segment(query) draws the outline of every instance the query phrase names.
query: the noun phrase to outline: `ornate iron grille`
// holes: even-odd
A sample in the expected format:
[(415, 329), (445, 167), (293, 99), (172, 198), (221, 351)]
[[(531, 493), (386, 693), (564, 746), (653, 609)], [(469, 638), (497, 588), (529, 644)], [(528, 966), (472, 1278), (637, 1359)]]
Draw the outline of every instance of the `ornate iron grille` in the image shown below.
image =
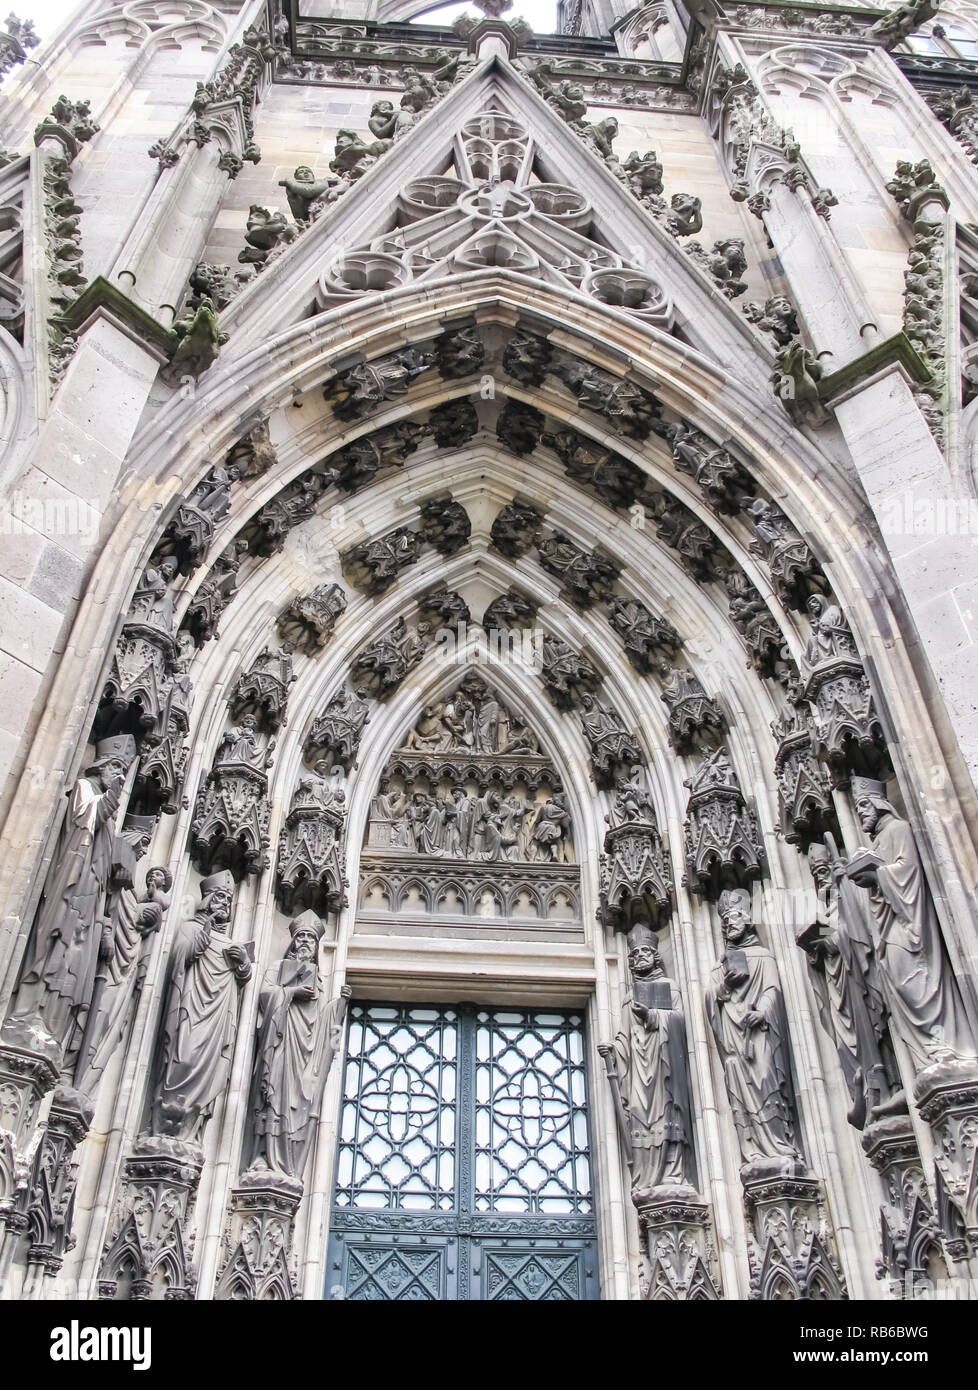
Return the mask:
[(564, 1301), (597, 1298), (597, 1261), (589, 1150), (583, 1020), (577, 1013), (359, 1004), (351, 1007), (326, 1296), (363, 1300), (475, 1299)]
[(355, 1006), (351, 1011), (343, 1108), (337, 1167), (336, 1206), (363, 1209), (446, 1210), (454, 1207), (455, 1167), (457, 1016), (454, 1011), (417, 1008)]
[(479, 1011), (476, 1017), (475, 1052), (476, 1112), (475, 1210), (545, 1214), (586, 1214), (592, 1210), (583, 1046), (580, 1019), (574, 1015)]

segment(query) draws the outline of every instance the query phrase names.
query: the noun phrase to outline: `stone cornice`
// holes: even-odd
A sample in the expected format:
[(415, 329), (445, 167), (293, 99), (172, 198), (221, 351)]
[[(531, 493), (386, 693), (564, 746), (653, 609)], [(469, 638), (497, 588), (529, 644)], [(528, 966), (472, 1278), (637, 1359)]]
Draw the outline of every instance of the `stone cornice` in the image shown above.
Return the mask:
[(120, 288), (100, 276), (90, 282), (80, 296), (69, 306), (61, 317), (61, 321), (67, 330), (76, 335), (83, 333), (96, 318), (102, 317), (112, 322), (124, 333), (142, 346), (162, 363), (169, 360), (178, 341), (177, 333), (162, 325), (145, 310), (128, 297)]
[(893, 366), (902, 368), (912, 383), (926, 385), (932, 380), (932, 374), (905, 334), (900, 331), (819, 381), (819, 397), (827, 405), (837, 404), (865, 384), (868, 380)]

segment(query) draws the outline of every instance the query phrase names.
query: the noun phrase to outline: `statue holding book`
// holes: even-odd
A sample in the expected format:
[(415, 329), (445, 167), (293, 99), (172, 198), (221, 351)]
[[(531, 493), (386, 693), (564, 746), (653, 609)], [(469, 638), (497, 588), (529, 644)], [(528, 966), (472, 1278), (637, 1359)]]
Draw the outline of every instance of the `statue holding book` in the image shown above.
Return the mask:
[(851, 1099), (848, 1122), (860, 1130), (883, 1115), (905, 1110), (906, 1106), (887, 1029), (887, 1010), (874, 951), (871, 920), (864, 894), (845, 874), (845, 864), (830, 833), (823, 844), (812, 844), (808, 857), (817, 892), (815, 920), (796, 935), (797, 944), (805, 951), (823, 1028), (834, 1042)]
[(722, 892), (718, 904), (725, 947), (713, 970), (706, 994), (706, 1013), (723, 1065), (725, 1082), (745, 1169), (788, 1170), (803, 1165), (796, 1138), (796, 1111), (789, 1056), (788, 1030), (780, 981), (774, 956), (761, 943), (751, 917), (751, 899), (748, 891), (737, 889)]
[(235, 886), (231, 872), (223, 871), (201, 881), (201, 900), (192, 918), (178, 929), (171, 956), (157, 1066), (158, 1079), (152, 1110), (153, 1133), (197, 1144), (216, 1103), (227, 1084), (236, 1032), (239, 990), (251, 976), (255, 942), (235, 943), (227, 932)]
[(884, 796), (882, 783), (863, 777), (853, 777), (852, 785), (857, 818), (871, 845), (856, 850), (845, 868), (845, 876), (868, 893), (879, 975), (893, 1028), (906, 1046), (917, 1073), (932, 1065), (976, 1056), (964, 1009), (943, 945), (940, 926), (910, 825)]
[(309, 909), (290, 921), (291, 944), (284, 958), (267, 972), (260, 996), (260, 1015), (250, 1107), (253, 1115), (252, 1170), (271, 1170), (301, 1181), (310, 1142), (318, 1123), (324, 1088), (332, 1060), (341, 1046), (342, 1030), (350, 988), (344, 985), (337, 1000), (327, 1001), (318, 963), (319, 944), (325, 928), (321, 919)]
[(685, 1022), (674, 983), (666, 976), (654, 934), (646, 928), (633, 929), (628, 959), (633, 985), (623, 1004), (620, 1029), (615, 1044), (598, 1044), (615, 1094), (616, 1110), (632, 1178), (632, 1197), (636, 1203), (662, 1185), (692, 1185), (692, 1159), (689, 1085), (687, 1071)]

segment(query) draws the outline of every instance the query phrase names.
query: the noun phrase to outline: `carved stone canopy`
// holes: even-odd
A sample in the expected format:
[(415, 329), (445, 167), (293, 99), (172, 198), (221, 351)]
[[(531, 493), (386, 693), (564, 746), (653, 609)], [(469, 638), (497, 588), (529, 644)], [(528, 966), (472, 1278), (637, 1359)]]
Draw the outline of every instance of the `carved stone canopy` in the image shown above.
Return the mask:
[[(345, 819), (345, 793), (337, 775), (328, 780), (319, 774), (329, 770), (321, 763), (314, 772), (301, 775), (293, 793), (289, 812), (280, 833), (275, 888), (277, 901), (284, 912), (292, 916), (304, 908), (320, 915), (335, 911), (345, 903), (344, 856), (342, 842)], [(337, 766), (332, 772), (341, 773)]]
[(277, 623), (280, 636), (298, 651), (311, 654), (324, 647), (331, 637), (336, 622), (346, 609), (347, 597), (340, 585), (333, 583), (320, 585), (309, 594), (297, 596), (279, 616)]
[(353, 693), (343, 690), (332, 698), (310, 727), (303, 744), (303, 757), (308, 767), (324, 760), (328, 766), (340, 766), (347, 773), (354, 767), (364, 726), (369, 721), (368, 706), (360, 691)]
[(190, 833), (190, 850), (193, 861), (203, 875), (226, 869), (237, 879), (261, 872), (267, 865), (266, 853), (269, 843), (268, 769), (272, 761), (275, 741), (260, 734), (254, 715), (246, 714), (238, 727), (225, 730), (218, 745), (212, 766), (200, 788), (195, 804)]
[(689, 795), (685, 825), (686, 857), (686, 880), (693, 890), (714, 901), (724, 888), (743, 888), (763, 873), (763, 850), (755, 817), (746, 802), (725, 748), (721, 747), (704, 758), (691, 778), (685, 780)]
[(651, 800), (639, 779), (640, 769), (635, 767), (630, 779), (619, 778), (613, 811), (606, 817), (607, 825), (601, 867), (599, 921), (615, 930), (630, 933), (637, 927), (661, 929), (671, 910), (672, 872), (670, 857), (662, 842)]

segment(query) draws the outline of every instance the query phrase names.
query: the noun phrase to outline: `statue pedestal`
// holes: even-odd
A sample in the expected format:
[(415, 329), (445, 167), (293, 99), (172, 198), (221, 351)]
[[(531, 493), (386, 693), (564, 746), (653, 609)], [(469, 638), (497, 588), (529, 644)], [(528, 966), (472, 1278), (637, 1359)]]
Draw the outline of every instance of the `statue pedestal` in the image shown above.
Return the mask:
[(867, 1126), (860, 1137), (863, 1150), (883, 1181), (886, 1199), (881, 1208), (881, 1257), (877, 1264), (878, 1277), (888, 1277), (893, 1297), (911, 1296), (915, 1277), (927, 1276), (930, 1256), (938, 1246), (940, 1236), (912, 1123), (908, 1115), (895, 1115), (879, 1119)]
[(196, 1280), (191, 1264), (193, 1249), (193, 1210), (204, 1158), (198, 1146), (170, 1137), (140, 1136), (123, 1165), (121, 1194), (99, 1272), (99, 1299), (125, 1299), (136, 1301), (193, 1299)]
[[(945, 1250), (952, 1259), (962, 1259), (978, 1250), (978, 1059), (964, 1058), (936, 1063), (919, 1074), (914, 1085), (914, 1094), (920, 1116), (933, 1130), (935, 1141), (935, 1162), (938, 1179), (938, 1218), (944, 1237)], [(941, 1206), (951, 1207), (959, 1220), (954, 1221), (951, 1211), (941, 1212)]]
[(741, 1172), (746, 1208), (750, 1224), (749, 1259), (751, 1274), (751, 1298), (763, 1301), (805, 1300), (842, 1300), (848, 1297), (840, 1269), (831, 1250), (831, 1237), (826, 1220), (821, 1183), (799, 1162), (779, 1160), (744, 1165)]
[(648, 1266), (648, 1281), (643, 1290), (644, 1297), (651, 1301), (712, 1301), (720, 1298), (719, 1275), (709, 1206), (693, 1187), (675, 1184), (632, 1192), (632, 1200), (638, 1212)]
[(224, 1239), (224, 1255), (218, 1275), (215, 1299), (227, 1301), (291, 1301), (297, 1297), (293, 1271), (290, 1264), (295, 1218), (303, 1193), (302, 1183), (285, 1174), (265, 1169), (252, 1169), (242, 1175), (238, 1186), (232, 1190)]
[(94, 1113), (93, 1104), (83, 1092), (59, 1086), (55, 1091), (42, 1140), (35, 1153), (30, 1184), (30, 1198), (27, 1210), (30, 1241), (27, 1252), (27, 1277), (21, 1298), (41, 1299), (46, 1296), (46, 1276), (52, 1278), (60, 1272), (65, 1253), (75, 1244), (71, 1232), (78, 1165), (73, 1160), (74, 1151), (86, 1136)]
[(6, 1276), (21, 1238), (29, 1228), (27, 1210), (30, 1198), (32, 1166), (36, 1150), (35, 1131), (42, 1100), (58, 1081), (62, 1049), (37, 1020), (15, 1019), (6, 1021), (0, 1039), (0, 1281)]

